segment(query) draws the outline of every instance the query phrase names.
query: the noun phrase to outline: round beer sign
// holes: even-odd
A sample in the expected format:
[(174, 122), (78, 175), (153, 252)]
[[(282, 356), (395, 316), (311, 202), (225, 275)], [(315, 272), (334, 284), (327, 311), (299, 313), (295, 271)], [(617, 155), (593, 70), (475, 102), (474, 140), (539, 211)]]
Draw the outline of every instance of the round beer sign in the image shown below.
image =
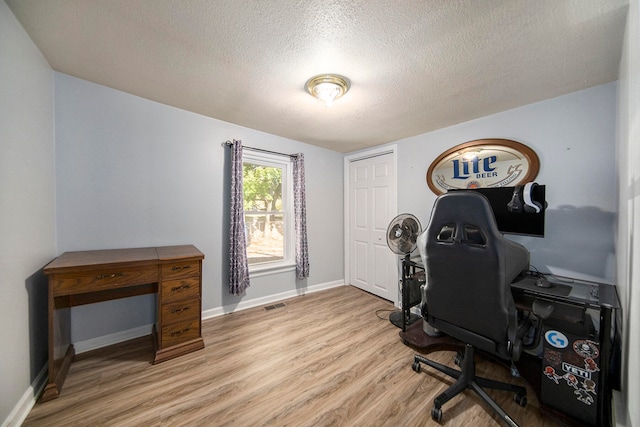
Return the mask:
[(469, 189), (473, 188), (513, 186), (533, 181), (539, 172), (539, 160), (535, 152), (523, 144), (512, 140), (502, 139), (482, 139), (464, 143), (450, 149), (438, 156), (430, 166), (427, 173), (427, 182), (430, 189), (436, 194), (441, 194), (453, 189)]

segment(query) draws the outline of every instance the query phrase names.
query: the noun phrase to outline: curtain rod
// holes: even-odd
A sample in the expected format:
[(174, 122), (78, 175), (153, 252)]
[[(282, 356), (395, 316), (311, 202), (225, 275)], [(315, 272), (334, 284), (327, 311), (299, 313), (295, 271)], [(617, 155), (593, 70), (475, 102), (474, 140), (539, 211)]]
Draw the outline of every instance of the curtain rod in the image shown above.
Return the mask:
[[(297, 157), (297, 155), (293, 154), (288, 154), (264, 149), (247, 146), (243, 146), (243, 149), (247, 149), (260, 152), (277, 155), (293, 158)], [(233, 145), (235, 143), (232, 141), (227, 141), (223, 144), (223, 146), (225, 145), (229, 147)]]

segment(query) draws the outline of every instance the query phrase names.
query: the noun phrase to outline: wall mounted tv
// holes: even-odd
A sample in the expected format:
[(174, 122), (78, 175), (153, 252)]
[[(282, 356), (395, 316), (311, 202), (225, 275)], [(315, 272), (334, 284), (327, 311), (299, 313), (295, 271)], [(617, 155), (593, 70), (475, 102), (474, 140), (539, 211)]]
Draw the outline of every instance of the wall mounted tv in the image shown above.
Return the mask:
[(537, 202), (542, 206), (540, 213), (518, 212), (510, 212), (507, 206), (512, 199), (515, 187), (478, 188), (469, 190), (452, 190), (455, 191), (476, 191), (486, 196), (490, 203), (494, 213), (499, 231), (506, 234), (513, 234), (540, 237), (544, 237), (545, 224), (546, 196), (546, 187), (543, 185), (535, 185), (532, 190), (532, 199)]

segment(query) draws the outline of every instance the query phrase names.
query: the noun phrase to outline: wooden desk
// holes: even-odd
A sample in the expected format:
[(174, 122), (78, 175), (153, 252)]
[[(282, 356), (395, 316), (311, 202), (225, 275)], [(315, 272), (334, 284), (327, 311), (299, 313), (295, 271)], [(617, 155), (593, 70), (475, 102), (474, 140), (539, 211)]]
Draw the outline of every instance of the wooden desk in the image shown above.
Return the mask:
[(64, 253), (46, 266), (43, 271), (48, 277), (48, 291), (49, 349), (48, 371), (49, 379), (41, 399), (45, 401), (58, 397), (75, 354), (70, 332), (70, 307), (85, 304), (157, 292), (158, 297), (156, 322), (151, 332), (154, 339), (154, 364), (203, 348), (204, 344), (201, 334), (201, 286), (203, 254), (192, 245), (159, 247), (71, 252)]

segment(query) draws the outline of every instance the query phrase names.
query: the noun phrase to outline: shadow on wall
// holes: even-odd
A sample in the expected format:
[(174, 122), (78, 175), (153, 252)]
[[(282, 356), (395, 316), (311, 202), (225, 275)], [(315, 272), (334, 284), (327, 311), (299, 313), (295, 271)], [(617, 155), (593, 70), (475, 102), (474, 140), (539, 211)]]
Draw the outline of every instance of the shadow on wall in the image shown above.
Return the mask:
[(41, 269), (26, 279), (25, 285), (28, 295), (29, 336), (30, 352), (30, 378), (32, 382), (34, 381), (41, 370), (48, 360), (48, 280)]
[(594, 277), (613, 280), (615, 268), (615, 223), (615, 214), (596, 207), (585, 206), (581, 207), (562, 205), (555, 209), (547, 209), (545, 219), (545, 238), (514, 236), (513, 240), (523, 244), (530, 251), (532, 269), (535, 268), (544, 273), (564, 271), (573, 272)]

